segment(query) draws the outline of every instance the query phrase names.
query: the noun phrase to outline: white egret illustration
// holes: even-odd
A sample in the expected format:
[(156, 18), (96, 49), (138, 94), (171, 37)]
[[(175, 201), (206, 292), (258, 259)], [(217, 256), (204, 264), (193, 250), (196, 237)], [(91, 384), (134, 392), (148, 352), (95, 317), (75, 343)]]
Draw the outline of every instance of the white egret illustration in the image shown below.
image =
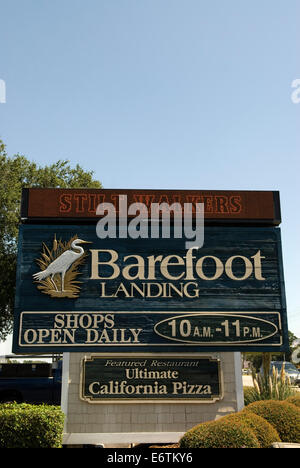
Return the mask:
[[(68, 271), (72, 269), (84, 255), (85, 253), (84, 249), (78, 244), (86, 244), (90, 242), (78, 238), (72, 239), (67, 244), (63, 244), (60, 240), (58, 245), (55, 237), (53, 244), (53, 248), (51, 251), (44, 243), (44, 250), (42, 254), (43, 258), (38, 260), (39, 265), (42, 267), (42, 270), (32, 275), (35, 280), (43, 283), (43, 288), (41, 287), (38, 289), (48, 289), (43, 291), (44, 292), (53, 296), (59, 296), (63, 297), (63, 293), (70, 293), (71, 291), (65, 289), (65, 278)], [(57, 286), (55, 279), (55, 275), (60, 275), (61, 285), (60, 292)], [(53, 287), (49, 292), (49, 290), (49, 281), (42, 281), (47, 279), (49, 279)], [(75, 297), (74, 284), (73, 286), (73, 295), (68, 297)], [(77, 274), (73, 271), (73, 276)], [(73, 283), (79, 283), (73, 280)]]

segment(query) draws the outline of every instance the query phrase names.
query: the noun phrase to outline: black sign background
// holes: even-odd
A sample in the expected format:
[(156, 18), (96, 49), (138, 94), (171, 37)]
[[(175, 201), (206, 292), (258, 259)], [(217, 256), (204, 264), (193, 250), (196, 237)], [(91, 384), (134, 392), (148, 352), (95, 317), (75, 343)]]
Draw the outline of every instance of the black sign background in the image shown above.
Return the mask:
[(182, 357), (159, 355), (145, 355), (137, 358), (126, 355), (121, 357), (107, 356), (93, 356), (83, 359), (82, 364), (81, 387), (81, 398), (91, 403), (105, 403), (118, 400), (124, 402), (135, 400), (135, 402), (165, 402), (169, 403), (173, 400), (180, 402), (186, 401), (191, 402), (196, 401), (214, 402), (222, 397), (222, 386), (219, 360), (204, 356), (180, 356)]

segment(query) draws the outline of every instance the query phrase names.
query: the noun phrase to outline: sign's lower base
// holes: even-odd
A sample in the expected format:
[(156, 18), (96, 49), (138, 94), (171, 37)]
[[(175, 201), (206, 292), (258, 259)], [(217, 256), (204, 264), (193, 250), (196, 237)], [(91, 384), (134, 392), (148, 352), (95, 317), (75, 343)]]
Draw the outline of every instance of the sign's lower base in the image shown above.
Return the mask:
[(120, 432), (122, 433), (67, 433), (63, 434), (63, 445), (102, 445), (106, 448), (113, 447), (127, 447), (139, 444), (160, 444), (177, 443), (184, 434), (184, 432), (138, 432), (126, 433)]
[[(243, 385), (240, 353), (204, 353), (189, 355), (182, 353), (172, 357), (160, 354), (115, 355), (107, 356), (100, 354), (87, 355), (83, 353), (63, 353), (62, 397), (61, 406), (65, 414), (64, 445), (103, 445), (107, 447), (118, 447), (131, 444), (175, 444), (186, 431), (203, 422), (214, 420), (231, 413), (235, 413), (243, 408)], [(202, 385), (212, 389), (210, 393), (192, 393), (189, 389), (198, 389)]]

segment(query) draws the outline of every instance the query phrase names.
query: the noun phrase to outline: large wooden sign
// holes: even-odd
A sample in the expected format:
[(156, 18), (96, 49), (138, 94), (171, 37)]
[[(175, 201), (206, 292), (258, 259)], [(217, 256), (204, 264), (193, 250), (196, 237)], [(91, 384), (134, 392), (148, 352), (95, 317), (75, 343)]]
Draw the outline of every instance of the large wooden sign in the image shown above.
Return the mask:
[(47, 189), (31, 188), (23, 190), (22, 211), (21, 215), (24, 220), (41, 220), (45, 219), (57, 221), (71, 219), (76, 220), (92, 220), (100, 217), (96, 213), (98, 205), (102, 203), (111, 203), (119, 214), (120, 202), (120, 196), (126, 197), (126, 202), (129, 206), (134, 203), (142, 203), (147, 207), (149, 218), (151, 204), (157, 203), (161, 204), (166, 203), (170, 205), (178, 203), (182, 209), (186, 203), (192, 205), (192, 212), (196, 212), (196, 204), (203, 203), (206, 223), (251, 223), (270, 225), (280, 225), (281, 219), (279, 197), (279, 192), (273, 191), (244, 191), (210, 190), (162, 190), (88, 189)]
[(172, 355), (142, 355), (133, 357), (129, 355), (116, 356), (94, 356), (86, 357), (82, 360), (80, 394), (81, 399), (90, 403), (106, 404), (110, 402), (125, 403), (129, 402), (136, 403), (170, 403), (174, 402), (187, 403), (199, 402), (212, 403), (221, 398), (223, 393), (220, 363), (218, 359), (193, 354), (176, 356)]
[(280, 228), (264, 227), (206, 227), (204, 246), (200, 249), (185, 249), (185, 239), (98, 239), (94, 225), (25, 225), (20, 226), (16, 300), (15, 309), (14, 352), (102, 351), (111, 353), (130, 352), (202, 352), (207, 350), (248, 351), (281, 351), (287, 349), (288, 343), (280, 235)]

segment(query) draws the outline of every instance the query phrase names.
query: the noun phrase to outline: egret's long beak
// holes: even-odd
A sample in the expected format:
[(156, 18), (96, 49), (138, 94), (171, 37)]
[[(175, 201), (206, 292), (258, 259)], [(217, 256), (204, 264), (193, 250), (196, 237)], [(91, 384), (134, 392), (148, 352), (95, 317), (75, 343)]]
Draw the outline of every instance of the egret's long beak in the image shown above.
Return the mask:
[(86, 243), (84, 244), (93, 243), (91, 241), (87, 241), (81, 240), (80, 244), (81, 243)]

